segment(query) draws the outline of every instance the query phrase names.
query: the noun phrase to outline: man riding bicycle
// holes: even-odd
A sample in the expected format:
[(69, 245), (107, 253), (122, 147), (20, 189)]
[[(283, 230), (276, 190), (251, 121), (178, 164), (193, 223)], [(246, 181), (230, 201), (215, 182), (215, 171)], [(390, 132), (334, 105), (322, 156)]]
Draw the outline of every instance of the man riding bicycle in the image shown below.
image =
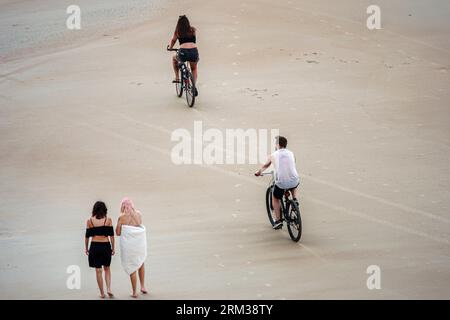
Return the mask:
[(282, 225), (281, 214), (281, 206), (280, 202), (282, 199), (285, 192), (290, 191), (294, 200), (297, 201), (296, 196), (296, 189), (298, 186), (300, 181), (295, 164), (295, 156), (290, 150), (286, 149), (287, 143), (287, 139), (282, 136), (276, 136), (276, 151), (271, 154), (266, 163), (254, 174), (259, 177), (265, 169), (266, 170), (272, 163), (275, 169), (275, 185), (272, 197), (272, 205), (274, 210), (276, 222), (274, 222), (273, 229), (281, 229)]

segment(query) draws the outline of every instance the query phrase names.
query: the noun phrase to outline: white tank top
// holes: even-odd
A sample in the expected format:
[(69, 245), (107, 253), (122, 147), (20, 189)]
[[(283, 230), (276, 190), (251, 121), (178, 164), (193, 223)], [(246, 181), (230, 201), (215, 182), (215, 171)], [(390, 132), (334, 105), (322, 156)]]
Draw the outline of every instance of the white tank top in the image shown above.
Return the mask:
[(299, 176), (296, 169), (295, 164), (295, 158), (293, 153), (289, 150), (284, 148), (276, 151), (271, 155), (271, 159), (275, 169), (275, 183), (279, 188), (284, 189), (290, 189), (296, 187), (299, 183)]

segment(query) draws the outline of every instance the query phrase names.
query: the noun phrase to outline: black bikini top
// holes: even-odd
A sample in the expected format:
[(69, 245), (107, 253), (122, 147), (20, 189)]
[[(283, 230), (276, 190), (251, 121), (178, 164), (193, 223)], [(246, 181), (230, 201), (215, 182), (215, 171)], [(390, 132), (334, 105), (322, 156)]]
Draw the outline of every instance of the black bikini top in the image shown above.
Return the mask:
[(86, 228), (86, 232), (85, 237), (87, 238), (95, 236), (114, 236), (114, 230), (112, 226), (107, 226), (105, 225), (107, 220), (107, 218), (105, 218), (105, 221), (103, 226), (94, 226), (91, 219), (90, 220), (92, 227), (88, 228)]
[(196, 43), (196, 36), (194, 32), (191, 36), (186, 35), (188, 36), (182, 37), (178, 36), (178, 40), (180, 45), (184, 43), (186, 43), (191, 42)]

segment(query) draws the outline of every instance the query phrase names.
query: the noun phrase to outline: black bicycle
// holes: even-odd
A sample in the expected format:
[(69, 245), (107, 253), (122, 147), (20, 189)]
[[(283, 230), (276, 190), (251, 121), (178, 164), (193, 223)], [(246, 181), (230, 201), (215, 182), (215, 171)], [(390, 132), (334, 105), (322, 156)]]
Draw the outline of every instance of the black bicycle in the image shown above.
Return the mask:
[[(190, 69), (190, 66), (178, 58), (178, 65), (180, 74), (179, 81), (175, 82), (176, 92), (178, 97), (182, 97), (184, 91), (186, 95), (186, 100), (189, 107), (193, 107), (195, 102), (195, 97), (196, 89), (193, 75)], [(167, 49), (169, 51), (174, 51), (178, 53), (178, 49), (174, 48), (170, 49), (168, 46)]]
[[(286, 222), (289, 234), (292, 240), (296, 242), (300, 240), (302, 233), (302, 223), (299, 205), (298, 201), (294, 201), (289, 191), (286, 191), (283, 196), (283, 199), (280, 201), (281, 205), (281, 219), (283, 223)], [(275, 224), (275, 220), (274, 209), (272, 203), (272, 197), (275, 184), (274, 172), (272, 171), (270, 172), (260, 174), (263, 175), (271, 175), (272, 177), (269, 185), (266, 191), (266, 207), (269, 220), (272, 226)]]

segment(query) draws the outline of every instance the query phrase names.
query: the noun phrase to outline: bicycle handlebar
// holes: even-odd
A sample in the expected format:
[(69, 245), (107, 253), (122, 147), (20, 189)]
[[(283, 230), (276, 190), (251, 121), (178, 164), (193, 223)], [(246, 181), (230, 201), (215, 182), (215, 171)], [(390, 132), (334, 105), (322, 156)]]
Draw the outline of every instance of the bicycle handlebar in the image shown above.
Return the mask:
[(170, 49), (168, 45), (166, 49), (168, 50), (166, 51), (179, 51), (177, 50), (179, 49), (175, 48)]
[(262, 172), (259, 176), (269, 175), (273, 175), (274, 173), (274, 171), (270, 171), (268, 172)]

